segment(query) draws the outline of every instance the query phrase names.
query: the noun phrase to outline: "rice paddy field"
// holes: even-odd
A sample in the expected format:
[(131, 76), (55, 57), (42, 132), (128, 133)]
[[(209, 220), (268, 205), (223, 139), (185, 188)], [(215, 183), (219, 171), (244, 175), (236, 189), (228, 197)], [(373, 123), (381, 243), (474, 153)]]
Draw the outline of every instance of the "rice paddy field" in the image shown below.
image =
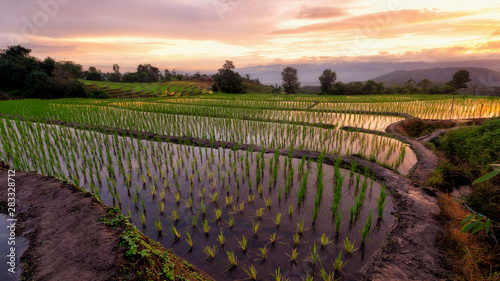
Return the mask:
[[(406, 119), (405, 114), (428, 119), (461, 119), (485, 117), (491, 118), (500, 116), (500, 99), (426, 96), (413, 97), (387, 96), (347, 97), (305, 96), (278, 96), (259, 94), (235, 95), (205, 94), (194, 97), (160, 96), (153, 98), (117, 98), (106, 100), (75, 99), (57, 100), (20, 100), (0, 102), (0, 158), (18, 170), (31, 171), (64, 179), (84, 188), (108, 205), (116, 207), (147, 235), (218, 280), (278, 280), (283, 275), (292, 280), (305, 280), (311, 276), (316, 280), (360, 280), (359, 270), (378, 249), (394, 222), (392, 199), (383, 182), (375, 180), (369, 169), (359, 167), (355, 162), (347, 166), (340, 157), (335, 163), (324, 164), (325, 155), (354, 155), (381, 165), (403, 175), (407, 175), (418, 159), (408, 144), (384, 134), (387, 125)], [(186, 138), (190, 142), (170, 142), (162, 136)], [(304, 152), (318, 151), (319, 157), (309, 160)], [(167, 91), (159, 85), (158, 92)], [(222, 143), (218, 146), (201, 144), (205, 144)]]

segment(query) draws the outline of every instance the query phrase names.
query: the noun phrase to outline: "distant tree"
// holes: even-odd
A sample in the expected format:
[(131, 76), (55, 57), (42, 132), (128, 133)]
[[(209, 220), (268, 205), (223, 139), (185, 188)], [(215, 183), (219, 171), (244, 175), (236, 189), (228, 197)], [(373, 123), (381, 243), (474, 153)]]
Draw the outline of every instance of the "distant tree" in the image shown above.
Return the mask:
[(175, 69), (173, 69), (171, 74), (173, 74), (171, 75), (175, 77), (177, 74)]
[(448, 85), (455, 88), (456, 89), (466, 88), (467, 87), (466, 83), (471, 81), (469, 71), (465, 70), (461, 69), (463, 70), (458, 70), (453, 76), (452, 80), (447, 83), (447, 85)]
[(0, 52), (0, 57), (4, 59), (9, 59), (21, 57), (28, 57), (32, 50), (21, 46), (20, 45), (16, 45), (14, 46), (8, 46), (7, 49), (1, 49)]
[(85, 74), (85, 79), (91, 81), (104, 81), (104, 77), (101, 71), (96, 68), (97, 67), (91, 66), (88, 71), (85, 71), (84, 76)]
[(196, 72), (193, 76), (193, 78), (197, 79), (201, 77), (201, 76), (200, 72)]
[(215, 85), (217, 90), (226, 93), (244, 93), (243, 78), (236, 72), (234, 72), (235, 67), (232, 61), (226, 61), (222, 67), (222, 68), (218, 70), (218, 73), (214, 75)]
[(139, 65), (138, 64), (137, 70), (138, 74), (142, 76), (144, 76), (145, 75), (141, 73), (145, 73), (147, 77), (144, 82), (148, 82), (150, 83), (154, 82), (158, 82), (160, 78), (159, 73), (160, 75), (160, 71), (159, 68), (155, 67), (150, 64), (146, 64), (142, 65), (143, 64)]
[(54, 71), (56, 75), (60, 78), (65, 79), (78, 79), (83, 77), (83, 69), (82, 65), (74, 63), (75, 62), (69, 61), (58, 61), (56, 67)]
[(361, 86), (361, 91), (363, 91), (359, 94), (368, 95), (375, 95), (380, 94), (383, 92), (384, 88), (384, 86), (382, 82), (377, 82), (373, 80), (368, 80), (365, 84)]
[(300, 87), (300, 83), (298, 79), (297, 73), (297, 69), (292, 67), (286, 67), (282, 72), (282, 86), (287, 94), (296, 94)]
[(54, 76), (53, 75), (53, 73), (56, 67), (56, 61), (50, 57), (47, 57), (41, 64), (41, 70), (45, 73), (50, 77)]
[(169, 81), (171, 80), (173, 76), (167, 68), (166, 70), (165, 68), (164, 73), (165, 80)]
[(425, 91), (429, 90), (432, 86), (432, 82), (428, 79), (426, 78), (422, 80), (417, 83), (416, 86), (421, 88), (421, 89)]
[(0, 79), (2, 87), (16, 89), (23, 88), (27, 79), (31, 72), (40, 69), (40, 61), (30, 55), (31, 50), (18, 45), (16, 46), (8, 46), (8, 49), (0, 49)]
[(105, 80), (112, 82), (121, 82), (122, 80), (122, 75), (120, 72), (120, 68), (118, 64), (114, 64), (113, 67), (113, 71), (115, 72), (110, 73), (106, 73), (105, 78)]
[(412, 79), (410, 79), (406, 81), (403, 87), (403, 94), (413, 94), (417, 93), (417, 91), (416, 82)]
[(325, 69), (319, 79), (321, 86), (321, 94), (325, 94), (327, 95), (332, 94), (333, 86), (337, 78), (336, 72), (335, 72), (330, 69)]
[(182, 81), (184, 77), (182, 74), (178, 74), (174, 77), (179, 81)]
[(120, 68), (118, 64), (113, 64), (113, 71), (117, 73), (120, 73)]

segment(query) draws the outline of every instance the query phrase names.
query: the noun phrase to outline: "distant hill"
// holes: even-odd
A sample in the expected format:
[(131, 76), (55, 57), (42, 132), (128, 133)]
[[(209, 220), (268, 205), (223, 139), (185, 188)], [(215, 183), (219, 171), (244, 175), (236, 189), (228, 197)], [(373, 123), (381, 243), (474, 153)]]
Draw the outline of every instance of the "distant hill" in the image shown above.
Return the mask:
[(374, 78), (372, 79), (378, 82), (383, 82), (385, 86), (392, 86), (396, 84), (402, 85), (410, 79), (412, 79), (417, 82), (426, 78), (432, 81), (434, 84), (441, 85), (451, 80), (454, 73), (461, 69), (467, 69), (470, 73), (471, 83), (486, 86), (500, 86), (500, 72), (494, 71), (486, 68), (464, 67), (453, 67), (441, 68), (435, 67), (435, 68), (408, 70), (398, 70)]

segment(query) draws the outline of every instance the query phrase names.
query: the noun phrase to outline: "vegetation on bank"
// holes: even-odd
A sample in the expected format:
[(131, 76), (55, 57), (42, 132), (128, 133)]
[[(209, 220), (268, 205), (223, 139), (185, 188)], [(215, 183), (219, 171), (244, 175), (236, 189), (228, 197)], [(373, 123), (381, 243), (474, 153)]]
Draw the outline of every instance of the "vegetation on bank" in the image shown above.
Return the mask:
[[(498, 249), (498, 235), (500, 212), (500, 177), (494, 177), (484, 182), (473, 184), (475, 180), (490, 172), (492, 163), (500, 163), (500, 119), (486, 121), (483, 125), (472, 127), (466, 127), (451, 131), (435, 143), (437, 150), (441, 155), (442, 160), (438, 167), (429, 180), (429, 184), (445, 192), (450, 192), (454, 189), (463, 186), (470, 186), (470, 193), (459, 201), (455, 201), (448, 195), (443, 195), (439, 198), (444, 220), (443, 243), (454, 265), (455, 272), (464, 280), (497, 280), (500, 276), (500, 253)], [(471, 233), (464, 227), (468, 224), (463, 220), (471, 214), (485, 217), (492, 221), (491, 229)]]

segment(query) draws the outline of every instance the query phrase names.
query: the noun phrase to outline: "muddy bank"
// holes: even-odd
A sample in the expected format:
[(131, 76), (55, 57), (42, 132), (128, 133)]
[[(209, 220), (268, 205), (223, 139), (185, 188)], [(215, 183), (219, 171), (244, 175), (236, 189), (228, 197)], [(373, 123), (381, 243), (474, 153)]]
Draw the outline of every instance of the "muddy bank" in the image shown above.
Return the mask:
[[(16, 171), (15, 177), (17, 206), (16, 211), (18, 222), (19, 235), (25, 236), (29, 241), (29, 245), (22, 257), (24, 264), (24, 269), (21, 277), (28, 280), (138, 280), (144, 267), (133, 266), (126, 253), (127, 247), (120, 245), (125, 230), (129, 230), (127, 224), (121, 223), (114, 225), (107, 225), (102, 219), (110, 213), (110, 209), (91, 196), (89, 192), (84, 192), (75, 186), (62, 183), (56, 179), (28, 172)], [(168, 265), (175, 276), (184, 276), (189, 280), (212, 280), (203, 273), (185, 263), (170, 252), (153, 245), (152, 247), (169, 257), (169, 263), (156, 265), (160, 270)], [(7, 180), (1, 180), (0, 185), (0, 205), (2, 209), (6, 206), (7, 196)], [(6, 179), (8, 166), (2, 165), (0, 169), (0, 179)], [(137, 234), (146, 244), (150, 240)], [(136, 265), (146, 261), (135, 260)], [(154, 256), (149, 259), (154, 260)]]

